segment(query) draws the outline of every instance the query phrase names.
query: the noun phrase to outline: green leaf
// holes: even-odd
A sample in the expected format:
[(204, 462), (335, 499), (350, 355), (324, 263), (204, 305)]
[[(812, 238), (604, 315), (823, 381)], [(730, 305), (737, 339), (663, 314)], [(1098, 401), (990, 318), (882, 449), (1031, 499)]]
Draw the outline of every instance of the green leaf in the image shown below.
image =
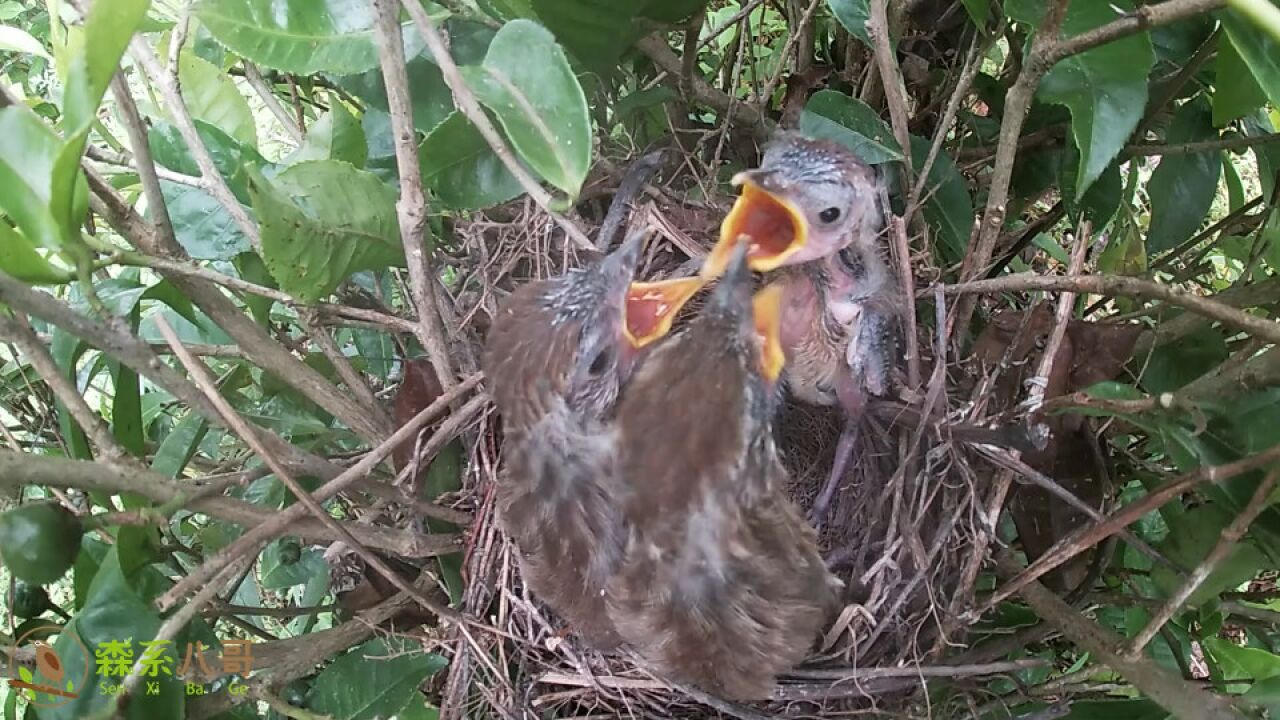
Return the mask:
[(1280, 43), (1233, 9), (1227, 9), (1220, 13), (1222, 23), (1231, 44), (1251, 73), (1257, 84), (1266, 95), (1273, 106), (1280, 106)]
[[(946, 152), (940, 150), (930, 170), (922, 197), (926, 198), (923, 209), (925, 219), (942, 241), (938, 248), (947, 250), (944, 256), (948, 262), (956, 262), (966, 254), (974, 216), (974, 208), (965, 179)], [(930, 141), (914, 135), (910, 139), (912, 147), (913, 167), (922, 168), (930, 147)]]
[[(106, 553), (88, 589), (86, 603), (53, 645), (67, 670), (68, 678), (74, 682), (80, 679), (70, 675), (81, 668), (89, 670), (86, 682), (75, 684), (81, 694), (70, 702), (57, 708), (40, 708), (40, 720), (70, 720), (109, 715), (116, 696), (101, 692), (105, 684), (99, 680), (119, 682), (120, 677), (100, 678), (92, 675), (96, 667), (95, 653), (105, 643), (129, 640), (135, 661), (144, 652), (139, 643), (153, 639), (161, 624), (161, 619), (147, 601), (138, 593), (139, 578), (125, 574), (115, 548)], [(129, 704), (125, 717), (140, 720), (162, 717), (175, 718), (185, 716), (185, 697), (181, 683), (176, 678), (160, 673), (147, 681), (157, 683), (158, 694), (141, 697)], [(174, 647), (181, 641), (176, 641), (167, 647), (171, 670), (176, 670), (181, 659)]]
[(257, 141), (256, 124), (248, 104), (231, 77), (220, 68), (198, 57), (194, 52), (186, 51), (181, 54), (179, 62), (179, 78), (188, 109), (193, 117), (219, 129), (243, 145), (255, 148)]
[(512, 144), (524, 160), (547, 181), (566, 192), (572, 201), (577, 197), (591, 162), (591, 125), (582, 88), (551, 33), (531, 20), (516, 20), (508, 23), (496, 34), (481, 65), (462, 68), (463, 74), (480, 100), (499, 120)]
[[(116, 363), (112, 371), (114, 393), (112, 400), (111, 432), (124, 449), (136, 457), (144, 457), (146, 451), (142, 420), (141, 389), (137, 373), (121, 363)], [(138, 317), (135, 311), (133, 318)]]
[(418, 696), (417, 688), (427, 678), (445, 668), (448, 662), (439, 655), (421, 653), (418, 644), (403, 638), (389, 637), (371, 640), (335, 660), (317, 678), (307, 698), (307, 707), (315, 712), (328, 714), (335, 720), (361, 720), (377, 717), (388, 717), (407, 707)]
[[(1200, 226), (1212, 206), (1221, 173), (1221, 151), (1197, 153), (1188, 153), (1163, 156), (1146, 189), (1152, 205), (1150, 226), (1148, 230), (1147, 249), (1149, 254), (1159, 253), (1175, 247), (1192, 236)], [(1201, 98), (1184, 104), (1177, 110), (1168, 133), (1168, 143), (1176, 144), (1216, 137), (1209, 108)]]
[(865, 25), (870, 17), (869, 0), (827, 0), (827, 4), (833, 14), (844, 29), (869, 47), (871, 47), (871, 41)]
[(1219, 41), (1218, 50), (1215, 61), (1215, 77), (1213, 97), (1213, 123), (1215, 127), (1223, 127), (1232, 121), (1256, 110), (1266, 102), (1266, 95), (1253, 76), (1244, 60), (1228, 36)]
[[(430, 54), (425, 51), (408, 60), (405, 67), (408, 78), (414, 127), (428, 133), (454, 111), (452, 94)], [(364, 73), (338, 78), (339, 86), (361, 99), (369, 106), (385, 112), (389, 111), (382, 71), (376, 67)]]
[(133, 34), (143, 19), (150, 4), (150, 0), (96, 0), (90, 7), (81, 33), (76, 36), (78, 47), (71, 47), (70, 61), (63, 99), (63, 127), (70, 142), (74, 136), (87, 132), (95, 118), (97, 110)]
[(165, 304), (187, 320), (193, 324), (199, 324), (201, 321), (189, 298), (171, 282), (166, 279), (153, 285), (142, 295), (143, 299), (160, 301)]
[(302, 145), (284, 160), (284, 164), (291, 164), (311, 160), (341, 160), (358, 168), (363, 167), (367, 159), (368, 149), (360, 123), (341, 102), (334, 101), (331, 105), (331, 110), (320, 117), (309, 129)]
[(291, 563), (282, 560), (282, 549), (286, 543), (298, 541), (287, 538), (282, 538), (274, 541), (265, 548), (261, 556), (261, 585), (264, 589), (277, 590), (310, 583), (317, 576), (328, 578), (328, 566), (320, 551), (314, 548), (306, 548), (302, 550), (301, 557)]
[[(1220, 537), (1224, 528), (1232, 521), (1235, 514), (1216, 504), (1205, 504), (1194, 508), (1179, 516), (1168, 519), (1170, 534), (1158, 548), (1172, 560), (1185, 567), (1196, 567), (1208, 554)], [(1226, 557), (1192, 595), (1187, 602), (1187, 607), (1195, 607), (1225, 591), (1233, 589), (1252, 578), (1269, 564), (1265, 555), (1250, 543), (1237, 543)], [(1167, 597), (1182, 584), (1183, 579), (1162, 565), (1152, 570), (1152, 579)]]
[(645, 0), (622, 4), (609, 0), (530, 0), (528, 12), (517, 10), (507, 16), (514, 18), (535, 18), (545, 25), (579, 62), (593, 69), (602, 71), (612, 69), (620, 55), (642, 35), (642, 29), (637, 22), (640, 11), (649, 3)]
[(161, 190), (176, 238), (192, 258), (199, 260), (226, 260), (250, 249), (250, 243), (225, 207), (202, 188), (160, 180)]
[(1229, 354), (1225, 339), (1220, 331), (1211, 327), (1207, 327), (1185, 338), (1179, 342), (1163, 345), (1154, 350), (1142, 376), (1142, 387), (1152, 395), (1174, 391), (1204, 374), (1226, 359)]
[(24, 106), (15, 105), (0, 109), (0, 206), (18, 226), (29, 241), (40, 247), (59, 249), (71, 232), (66, 217), (58, 217), (54, 211), (54, 170), (64, 146), (52, 130)]
[(1226, 688), (1228, 692), (1242, 692), (1248, 690), (1251, 683), (1265, 681), (1280, 677), (1280, 658), (1270, 652), (1256, 648), (1240, 647), (1225, 639), (1213, 637), (1203, 640), (1203, 647), (1215, 662), (1223, 680), (1229, 681), (1236, 680), (1247, 681), (1240, 684), (1229, 684)]
[[(255, 252), (244, 252), (232, 259), (240, 278), (267, 287), (276, 288), (277, 284), (262, 260)], [(275, 301), (258, 295), (246, 295), (244, 301), (256, 321), (265, 327), (270, 322), (270, 310)]]
[(165, 436), (152, 461), (151, 469), (172, 478), (180, 477), (206, 435), (208, 430), (208, 421), (202, 416), (193, 413), (185, 416)]
[(195, 7), (195, 14), (217, 41), (230, 50), (262, 66), (300, 75), (308, 75), (324, 71), (342, 75), (364, 72), (379, 65), (374, 37), (372, 4), (361, 0), (202, 0)]
[[(1123, 183), (1119, 163), (1113, 163), (1100, 175), (1095, 183), (1085, 193), (1077, 202), (1073, 193), (1064, 196), (1069, 213), (1075, 218), (1082, 211), (1091, 221), (1095, 232), (1102, 230), (1115, 214), (1119, 208), (1123, 192)], [(1069, 180), (1074, 183), (1074, 176)]]
[(35, 38), (25, 31), (18, 28), (7, 26), (0, 26), (0, 51), (8, 51), (32, 54), (52, 61), (52, 57), (47, 52), (42, 44)]
[(835, 90), (820, 90), (811, 96), (801, 114), (799, 127), (801, 132), (812, 137), (831, 140), (846, 146), (866, 162), (873, 165), (903, 159), (902, 151), (887, 124), (882, 120), (877, 112), (861, 101)]
[[(1072, 116), (1072, 133), (1081, 157), (1076, 184), (1076, 197), (1080, 198), (1121, 151), (1144, 113), (1148, 93), (1147, 78), (1155, 60), (1149, 35), (1141, 32), (1065, 59), (1053, 67), (1041, 82), (1036, 96), (1043, 102), (1067, 106)], [(1077, 2), (1070, 5), (1063, 26), (1064, 34), (1071, 37), (1116, 19), (1121, 13), (1134, 11), (1131, 0), (1116, 0), (1112, 2)]]
[(989, 13), (989, 4), (984, 0), (961, 0), (962, 4), (976, 27), (983, 30), (986, 26)]
[(523, 189), (472, 124), (460, 113), (455, 112), (429, 134), (419, 150), (424, 185), (441, 204), (452, 210), (482, 209), (500, 204), (518, 196)]
[[(252, 146), (243, 145), (219, 128), (200, 120), (195, 120), (197, 133), (212, 158), (215, 167), (238, 199), (243, 203), (249, 203), (247, 187), (248, 179), (246, 167), (258, 168), (268, 164)], [(200, 170), (176, 127), (166, 121), (155, 121), (148, 135), (148, 144), (156, 162), (173, 171), (192, 176), (200, 176)]]
[(0, 270), (22, 281), (34, 284), (63, 283), (70, 281), (74, 276), (73, 272), (55, 266), (43, 257), (25, 236), (9, 226), (7, 222), (0, 218)]
[(251, 186), (255, 210), (261, 222), (263, 261), (281, 288), (305, 301), (315, 301), (330, 294), (347, 276), (356, 271), (382, 269), (404, 261), (395, 206), (397, 193), (372, 175), (340, 161), (306, 161), (290, 167), (270, 180), (260, 179)]

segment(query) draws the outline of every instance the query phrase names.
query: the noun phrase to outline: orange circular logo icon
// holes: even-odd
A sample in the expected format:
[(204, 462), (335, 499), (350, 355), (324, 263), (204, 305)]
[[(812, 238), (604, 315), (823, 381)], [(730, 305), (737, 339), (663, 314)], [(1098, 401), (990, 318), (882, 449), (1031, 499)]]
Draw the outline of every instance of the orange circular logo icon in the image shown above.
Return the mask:
[[(89, 679), (91, 656), (87, 648), (74, 632), (66, 632), (60, 625), (45, 625), (31, 628), (18, 637), (11, 649), (8, 684), (34, 708), (57, 708), (78, 698)], [(57, 651), (45, 640), (54, 635), (79, 647), (81, 662), (75, 667), (68, 667)]]

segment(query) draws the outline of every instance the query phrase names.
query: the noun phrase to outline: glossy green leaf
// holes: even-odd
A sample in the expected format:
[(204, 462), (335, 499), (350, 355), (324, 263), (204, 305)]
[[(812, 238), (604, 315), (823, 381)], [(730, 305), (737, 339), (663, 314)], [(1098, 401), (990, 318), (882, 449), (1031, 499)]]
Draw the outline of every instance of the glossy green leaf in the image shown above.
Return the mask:
[(390, 717), (421, 696), (416, 689), (425, 680), (448, 665), (443, 656), (423, 653), (416, 642), (403, 638), (388, 637), (371, 640), (335, 660), (317, 678), (307, 699), (307, 707), (315, 712), (328, 714), (335, 720), (362, 720), (375, 717)]
[(137, 373), (123, 364), (115, 363), (112, 369), (113, 392), (112, 401), (111, 428), (112, 434), (125, 450), (136, 457), (144, 457), (146, 451), (142, 417), (141, 388)]
[(1280, 106), (1280, 41), (1275, 40), (1249, 20), (1230, 8), (1220, 14), (1223, 26), (1232, 46), (1252, 74), (1254, 79), (1270, 101), (1273, 106)]
[[(212, 158), (215, 167), (238, 199), (243, 203), (249, 203), (247, 187), (248, 179), (246, 167), (262, 167), (268, 163), (252, 146), (243, 145), (219, 128), (200, 120), (195, 120), (196, 132)], [(200, 176), (200, 171), (176, 127), (166, 121), (154, 121), (148, 135), (148, 144), (155, 161), (166, 168), (189, 176)]]
[[(1175, 247), (1192, 236), (1203, 222), (1213, 203), (1221, 173), (1221, 151), (1164, 155), (1146, 188), (1152, 205), (1147, 244), (1148, 254), (1159, 253)], [(1217, 137), (1207, 103), (1201, 99), (1182, 104), (1175, 114), (1167, 139), (1172, 144), (1203, 140)]]
[(379, 65), (374, 37), (372, 4), (361, 0), (202, 0), (195, 7), (195, 14), (217, 41), (232, 51), (262, 66), (300, 75), (307, 75), (324, 71), (342, 75), (363, 72)]
[(873, 165), (902, 159), (902, 152), (888, 125), (882, 120), (877, 112), (861, 101), (835, 90), (821, 90), (812, 94), (800, 116), (800, 131), (809, 136), (831, 140), (846, 146), (866, 162)]
[(844, 29), (869, 47), (871, 46), (871, 41), (865, 25), (870, 17), (869, 0), (827, 0), (827, 4), (832, 13)]
[[(238, 255), (232, 260), (238, 273), (242, 279), (267, 287), (277, 288), (277, 284), (260, 257), (255, 252), (245, 252)], [(258, 295), (245, 295), (244, 300), (254, 318), (259, 324), (266, 326), (270, 320), (270, 310), (275, 301)]]
[(179, 77), (185, 101), (192, 116), (221, 130), (241, 144), (255, 148), (257, 141), (257, 132), (254, 118), (247, 102), (230, 76), (218, 67), (202, 59), (190, 51), (184, 51), (179, 59)]
[[(923, 195), (925, 199), (923, 213), (926, 221), (934, 231), (941, 242), (936, 244), (940, 251), (945, 249), (944, 257), (947, 262), (955, 262), (962, 258), (967, 250), (974, 219), (973, 203), (965, 179), (944, 149), (939, 152), (929, 173)], [(918, 168), (922, 168), (930, 147), (930, 141), (914, 135), (911, 138), (913, 165)]]
[(63, 127), (69, 139), (87, 131), (95, 118), (97, 110), (133, 34), (141, 22), (150, 4), (150, 0), (96, 0), (89, 8), (82, 32), (76, 36), (77, 43), (71, 49), (70, 60), (63, 100)]
[(194, 259), (209, 260), (222, 260), (229, 259), (250, 248), (250, 243), (226, 209), (206, 191), (201, 188), (160, 180), (160, 186), (177, 240)]
[(151, 464), (151, 469), (175, 479), (181, 476), (208, 431), (208, 424), (205, 417), (192, 413), (179, 420), (171, 431), (167, 433), (156, 452)]
[(60, 249), (70, 232), (63, 219), (56, 217), (52, 209), (55, 165), (63, 148), (61, 141), (37, 116), (24, 107), (16, 105), (0, 109), (0, 207), (16, 224), (29, 241), (45, 248)]
[(975, 26), (981, 29), (986, 27), (987, 21), (990, 11), (990, 4), (984, 0), (961, 0), (962, 4)]
[(1266, 95), (1251, 73), (1248, 66), (1238, 52), (1229, 37), (1224, 37), (1219, 41), (1217, 54), (1215, 58), (1215, 79), (1212, 99), (1213, 105), (1213, 122), (1216, 127), (1223, 127), (1232, 121), (1256, 110), (1266, 102)]
[(1228, 640), (1220, 638), (1206, 638), (1203, 643), (1203, 647), (1216, 664), (1222, 680), (1228, 681), (1239, 680), (1244, 682), (1238, 684), (1228, 683), (1228, 691), (1241, 692), (1248, 690), (1253, 683), (1280, 677), (1280, 656), (1258, 648), (1241, 647)]
[[(625, 4), (607, 0), (519, 0), (511, 5), (528, 3), (528, 8), (511, 7), (502, 14), (510, 18), (535, 18), (554, 34), (556, 38), (580, 62), (593, 70), (606, 71), (612, 70), (621, 54), (645, 33), (643, 17), (647, 8), (654, 7), (657, 15), (662, 15), (664, 9), (670, 14), (678, 14), (684, 10), (669, 0), (637, 0)], [(672, 7), (661, 8), (664, 4)]]
[[(1140, 32), (1061, 61), (1046, 74), (1036, 93), (1041, 102), (1065, 105), (1072, 115), (1072, 134), (1081, 157), (1076, 184), (1076, 197), (1081, 197), (1121, 151), (1143, 115), (1148, 95), (1147, 78), (1155, 60), (1149, 36)], [(1131, 0), (1116, 0), (1116, 2), (1078, 2), (1070, 4), (1063, 28), (1064, 35), (1076, 35), (1116, 19), (1120, 13), (1134, 10)]]
[(506, 24), (495, 36), (481, 65), (462, 68), (464, 76), (482, 102), (498, 119), (512, 144), (523, 159), (548, 182), (566, 192), (572, 202), (580, 190), (591, 161), (591, 124), (583, 91), (563, 52), (546, 29), (529, 20), (516, 20)]
[(56, 266), (40, 254), (27, 238), (9, 225), (4, 219), (0, 217), (0, 270), (22, 281), (34, 284), (57, 283), (66, 283), (75, 276), (71, 271)]
[[(445, 83), (442, 74), (427, 51), (409, 59), (405, 66), (409, 84), (412, 111), (415, 128), (428, 133), (455, 110), (451, 91)], [(338, 84), (368, 105), (383, 112), (389, 111), (382, 72), (378, 67), (360, 74), (337, 78)]]
[(358, 168), (363, 167), (367, 159), (368, 149), (360, 123), (341, 102), (333, 102), (330, 111), (321, 116), (308, 130), (303, 144), (285, 160), (285, 165), (311, 160), (339, 160), (350, 164)]
[(291, 166), (270, 180), (262, 179), (252, 185), (253, 204), (261, 225), (263, 261), (282, 289), (306, 301), (313, 301), (329, 295), (351, 272), (368, 269), (381, 269), (404, 262), (395, 205), (397, 193), (373, 175), (338, 161), (312, 161)]
[(0, 26), (0, 51), (7, 51), (32, 54), (52, 61), (52, 58), (40, 42), (27, 32), (19, 28), (7, 26)]
[[(67, 626), (68, 633), (77, 637), (80, 642), (71, 641), (66, 633), (53, 644), (70, 678), (73, 669), (86, 668), (90, 675), (78, 697), (57, 708), (40, 708), (40, 720), (77, 720), (105, 715), (104, 710), (114, 706), (115, 696), (102, 691), (112, 682), (119, 683), (119, 676), (99, 677), (93, 674), (97, 667), (95, 653), (107, 643), (129, 641), (135, 660), (143, 654), (141, 642), (153, 639), (162, 622), (140, 588), (147, 583), (125, 573), (115, 548), (107, 552), (86, 593), (85, 605)], [(181, 682), (172, 676), (158, 673), (157, 677), (146, 679), (156, 684), (157, 693), (138, 698), (128, 705), (125, 717), (131, 720), (148, 720), (159, 717), (174, 718), (185, 716), (185, 696)], [(168, 666), (174, 672), (182, 658), (176, 655), (176, 640), (167, 646)]]
[(454, 113), (431, 132), (420, 148), (423, 182), (434, 198), (448, 208), (456, 210), (487, 208), (505, 202), (519, 195), (523, 190), (476, 129), (461, 113)]

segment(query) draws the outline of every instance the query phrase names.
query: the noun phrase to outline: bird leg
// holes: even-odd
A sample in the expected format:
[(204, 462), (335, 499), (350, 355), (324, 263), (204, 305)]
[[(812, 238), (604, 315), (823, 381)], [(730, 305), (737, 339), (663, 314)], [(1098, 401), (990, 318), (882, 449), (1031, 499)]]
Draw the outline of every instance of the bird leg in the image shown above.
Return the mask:
[(837, 444), (831, 471), (809, 512), (809, 521), (820, 531), (830, 505), (846, 471), (848, 463), (856, 447), (860, 423), (865, 409), (866, 399), (865, 393), (856, 386), (857, 382), (853, 377), (846, 377), (837, 382), (836, 395), (845, 411), (845, 423)]

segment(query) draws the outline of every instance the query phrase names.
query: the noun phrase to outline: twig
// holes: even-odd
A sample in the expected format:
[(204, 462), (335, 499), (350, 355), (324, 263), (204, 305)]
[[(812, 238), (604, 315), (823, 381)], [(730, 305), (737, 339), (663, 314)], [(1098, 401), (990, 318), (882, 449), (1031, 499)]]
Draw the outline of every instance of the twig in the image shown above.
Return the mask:
[(1204, 482), (1219, 482), (1266, 465), (1280, 458), (1280, 445), (1244, 459), (1223, 465), (1202, 467), (1178, 477), (1109, 515), (1105, 521), (1077, 529), (1054, 544), (1038, 559), (999, 589), (977, 610), (971, 612), (970, 616), (979, 616), (1042, 576), (1089, 548), (1169, 501)]
[(902, 163), (904, 174), (904, 187), (911, 187), (913, 179), (913, 168), (906, 101), (900, 68), (894, 56), (890, 41), (887, 13), (887, 0), (870, 0), (870, 16), (865, 28), (871, 39), (874, 55), (879, 72), (893, 132), (902, 152)]
[[(144, 123), (131, 94), (124, 73), (117, 73), (111, 83), (112, 93), (123, 116), (125, 128), (135, 160), (135, 168), (153, 219), (156, 234), (162, 243), (176, 243), (176, 237), (157, 175), (157, 167), (153, 160)], [(208, 185), (202, 177), (202, 183)]]
[[(1228, 700), (1213, 693), (1205, 691), (1143, 658), (1129, 660), (1115, 651), (1123, 642), (1123, 638), (1089, 620), (1052, 592), (1039, 583), (1030, 583), (1019, 592), (1038, 616), (1057, 628), (1070, 640), (1118, 673), (1175, 717), (1188, 720), (1244, 720), (1245, 716), (1234, 709)], [(1001, 561), (1002, 570), (1016, 572), (1017, 564), (1006, 558)]]
[(314, 321), (315, 312), (300, 312), (299, 317), (300, 323), (311, 339), (334, 368), (351, 394), (360, 402), (366, 412), (374, 416), (378, 416), (378, 422), (390, 427), (392, 422), (364, 378), (352, 365), (349, 359), (338, 347), (328, 332)]
[[(728, 114), (733, 121), (758, 140), (763, 140), (772, 132), (775, 125), (757, 105), (746, 103), (734, 103), (733, 98), (696, 75), (692, 80), (693, 100)], [(678, 75), (681, 67), (681, 60), (667, 44), (665, 39), (659, 34), (653, 34), (640, 39), (635, 46), (659, 67), (673, 75)]]
[[(804, 28), (808, 26), (812, 21), (813, 16), (821, 0), (811, 0), (797, 25), (789, 29), (788, 36), (779, 55), (781, 59), (775, 71), (767, 80), (758, 97), (758, 101), (761, 108), (767, 107), (773, 94), (790, 59), (797, 40), (803, 33)], [(800, 48), (796, 52), (811, 52), (811, 48)]]
[(1244, 536), (1250, 525), (1268, 505), (1271, 493), (1280, 478), (1280, 468), (1267, 474), (1259, 484), (1245, 508), (1222, 532), (1219, 538), (1203, 561), (1196, 567), (1164, 604), (1152, 616), (1147, 625), (1134, 636), (1121, 654), (1130, 659), (1138, 657), (1150, 641), (1181, 608)]
[[(135, 37), (130, 44), (130, 53), (151, 81), (157, 85), (164, 102), (207, 185), (206, 189), (227, 212), (254, 248), (261, 252), (261, 237), (257, 225), (252, 221), (219, 172), (196, 128), (190, 112), (178, 88), (176, 76), (166, 72), (151, 46), (142, 37)], [(134, 147), (135, 155), (140, 150)]]
[(1280, 342), (1280, 323), (1251, 315), (1217, 301), (1151, 281), (1133, 277), (1109, 275), (1041, 276), (1030, 272), (1001, 277), (943, 286), (942, 291), (948, 295), (1038, 290), (1047, 291), (1069, 291), (1111, 296), (1132, 297), (1159, 300), (1220, 322), (1230, 327), (1273, 342)]
[(137, 461), (118, 442), (100, 415), (93, 411), (65, 372), (59, 368), (46, 346), (42, 344), (28, 323), (25, 316), (19, 313), (14, 317), (0, 316), (0, 336), (13, 342), (22, 352), (27, 360), (93, 443), (104, 460), (108, 462), (126, 464), (137, 467)]
[[(898, 281), (902, 290), (904, 298), (910, 299), (915, 297), (914, 280), (911, 265), (911, 253), (906, 230), (905, 219), (889, 213), (889, 234), (894, 246), (897, 257)], [(912, 389), (919, 388), (921, 381), (921, 368), (916, 309), (914, 301), (907, 300), (904, 305), (906, 331), (905, 336), (908, 383)]]
[(1125, 147), (1125, 152), (1133, 156), (1154, 156), (1187, 154), (1221, 150), (1226, 150), (1256, 147), (1280, 142), (1280, 132), (1254, 136), (1243, 136), (1213, 140), (1168, 145), (1150, 144), (1129, 145)]
[[(507, 169), (535, 203), (563, 228), (569, 238), (581, 248), (590, 250), (593, 246), (585, 233), (570, 220), (553, 210), (554, 201), (551, 196), (514, 156), (463, 79), (438, 29), (419, 2), (412, 0), (401, 0), (425, 42), (448, 87), (452, 92), (455, 105), (474, 126)], [(387, 0), (377, 0), (376, 4)]]
[[(1026, 382), (1029, 386), (1027, 402), (1030, 416), (1034, 417), (1044, 402), (1046, 390), (1062, 343), (1065, 335), (1075, 301), (1075, 292), (1063, 292), (1059, 297), (1051, 330), (1040, 359), (1036, 374)], [(1091, 239), (1091, 225), (1085, 220), (1076, 234), (1067, 272), (1067, 277), (1077, 276), (1082, 272), (1088, 247)], [(1030, 433), (1033, 440), (1043, 436), (1047, 441), (1050, 428), (1042, 419), (1030, 426)]]
[[(415, 438), (420, 429), (433, 420), (451, 404), (478, 384), (480, 377), (478, 373), (445, 392), (386, 440), (374, 448), (357, 463), (323, 485), (312, 494), (316, 502), (324, 502), (370, 472), (401, 444)], [(278, 513), (269, 521), (247, 532), (191, 573), (157, 600), (157, 606), (163, 610), (173, 606), (193, 587), (199, 586), (243, 548), (262, 539), (276, 536), (282, 533), (288, 525), (306, 515), (308, 508), (302, 504), (294, 504)], [(487, 396), (477, 395), (449, 416), (423, 446), (422, 453), (425, 458), (430, 459), (471, 420), (471, 416), (485, 407), (488, 401)]]
[[(251, 448), (273, 473), (294, 495), (302, 506), (323, 524), (336, 533), (366, 562), (400, 590), (408, 594), (424, 608), (434, 613), (442, 619), (458, 619), (456, 612), (426, 597), (410, 585), (381, 558), (358, 541), (350, 531), (329, 514), (315, 497), (299, 484), (289, 471), (259, 442), (255, 433), (218, 391), (213, 379), (206, 366), (186, 352), (176, 334), (162, 316), (155, 316), (154, 321), (163, 336), (197, 384), (219, 411), (227, 423)], [(255, 543), (260, 544), (266, 539), (260, 536)]]
[[(431, 285), (437, 281), (426, 252), (427, 210), (414, 126), (397, 0), (373, 0), (377, 46), (390, 112), (400, 184), (400, 194), (396, 204), (400, 233), (410, 279), (410, 288), (419, 321), (416, 334), (427, 354), (437, 378), (445, 390), (456, 382), (444, 332), (441, 310), (436, 304)], [(415, 6), (421, 11), (421, 6), (414, 0), (405, 4)]]
[(244, 76), (252, 88), (296, 145), (301, 145), (304, 141), (304, 135), (293, 119), (276, 97), (274, 93), (254, 64), (246, 60), (242, 60)]
[(1221, 0), (1166, 0), (1166, 2), (1140, 6), (1116, 20), (1053, 44), (1044, 55), (1044, 61), (1052, 65), (1068, 57), (1085, 52), (1096, 47), (1151, 28), (1171, 23), (1223, 7), (1225, 3)]

